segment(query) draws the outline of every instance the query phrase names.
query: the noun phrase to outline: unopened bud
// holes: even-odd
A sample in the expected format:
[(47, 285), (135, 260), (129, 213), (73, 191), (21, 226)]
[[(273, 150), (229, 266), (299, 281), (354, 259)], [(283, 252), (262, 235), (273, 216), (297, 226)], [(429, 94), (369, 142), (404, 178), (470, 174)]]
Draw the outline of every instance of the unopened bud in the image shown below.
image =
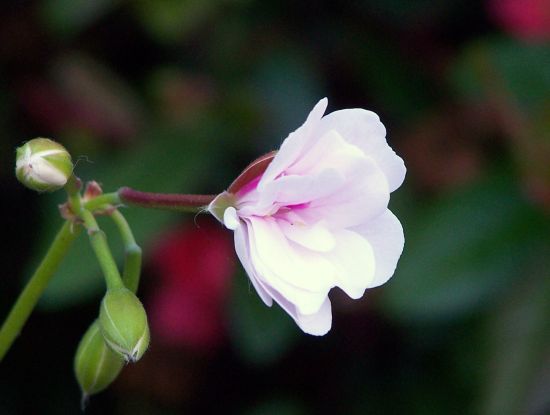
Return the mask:
[(88, 329), (80, 342), (75, 356), (74, 365), (75, 374), (83, 395), (83, 405), (89, 396), (97, 393), (108, 387), (117, 377), (124, 365), (124, 361), (119, 355), (115, 353), (106, 345), (100, 330), (99, 323), (97, 319)]
[(149, 344), (150, 337), (146, 313), (139, 299), (129, 290), (125, 288), (120, 288), (112, 290), (108, 290), (101, 304), (100, 313), (100, 323), (101, 331), (107, 345), (116, 353), (123, 357), (126, 361), (130, 361), (134, 362), (140, 359), (146, 350)]
[(73, 165), (70, 154), (61, 144), (46, 138), (37, 138), (29, 141), (17, 149), (16, 156), (16, 176), (20, 182), (29, 188), (40, 192), (57, 190), (63, 187), (72, 173)]

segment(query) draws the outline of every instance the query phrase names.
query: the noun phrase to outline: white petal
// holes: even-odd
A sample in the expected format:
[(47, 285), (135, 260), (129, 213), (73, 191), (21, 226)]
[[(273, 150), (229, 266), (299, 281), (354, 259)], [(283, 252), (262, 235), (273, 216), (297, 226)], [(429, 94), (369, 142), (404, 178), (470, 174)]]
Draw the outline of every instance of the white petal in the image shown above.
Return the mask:
[(320, 222), (310, 225), (305, 224), (298, 222), (292, 223), (282, 220), (277, 222), (278, 223), (285, 236), (290, 240), (308, 249), (319, 252), (327, 252), (332, 250), (335, 245), (335, 239), (331, 232)]
[[(325, 169), (312, 175), (301, 176), (295, 175), (281, 177), (267, 184), (263, 192), (259, 193), (259, 201), (255, 203), (249, 203), (239, 207), (239, 213), (240, 217), (257, 216), (279, 215), (289, 209), (294, 210), (308, 223), (316, 223), (323, 219), (328, 225), (329, 229), (346, 228), (364, 223), (379, 215), (387, 209), (390, 196), (386, 177), (371, 157), (361, 157), (350, 160), (344, 171), (340, 172), (334, 169)], [(276, 212), (281, 206), (285, 208), (280, 212)]]
[(228, 207), (224, 212), (223, 221), (226, 227), (231, 230), (234, 230), (238, 228), (240, 224), (239, 217), (238, 217), (236, 209), (233, 207)]
[[(255, 207), (254, 214), (258, 215), (267, 214), (274, 204), (288, 206), (302, 204), (331, 195), (345, 184), (345, 178), (337, 171), (333, 169), (326, 169), (316, 174), (303, 176), (296, 175), (284, 176), (269, 183), (265, 186), (264, 190), (260, 192), (260, 200)], [(243, 209), (242, 214), (247, 215), (246, 210)]]
[(386, 138), (386, 129), (375, 113), (362, 109), (343, 109), (345, 110), (336, 111), (325, 116), (321, 120), (315, 133), (321, 135), (331, 130), (335, 130), (349, 143), (355, 145), (363, 150), (367, 156), (372, 156), (386, 176), (389, 184), (390, 192), (398, 188), (402, 183), (404, 179), (406, 171), (403, 161), (391, 148), (387, 143)]
[(306, 333), (319, 336), (326, 334), (330, 330), (332, 322), (331, 304), (330, 299), (326, 297), (320, 307), (316, 312), (309, 314), (303, 314), (298, 311), (295, 305), (290, 302), (283, 296), (272, 288), (270, 287), (265, 287), (275, 301), (291, 316), (299, 327)]
[(335, 271), (329, 261), (320, 254), (311, 251), (287, 240), (274, 218), (259, 218), (253, 217), (245, 219), (250, 225), (248, 229), (249, 233), (250, 259), (259, 279), (266, 285), (272, 287), (290, 302), (295, 305), (301, 313), (312, 314), (319, 310), (330, 289), (334, 286), (335, 276)]
[(347, 295), (354, 299), (361, 298), (365, 290), (372, 282), (375, 271), (375, 259), (372, 247), (366, 239), (357, 233), (347, 230), (341, 230), (335, 233), (336, 245), (333, 251), (326, 254), (328, 258), (338, 271), (337, 284)]
[(313, 133), (325, 111), (328, 103), (327, 99), (323, 97), (315, 106), (308, 116), (304, 124), (292, 133), (285, 139), (276, 155), (264, 173), (258, 185), (261, 190), (266, 184), (274, 179), (278, 176), (287, 168), (291, 165), (308, 149), (311, 140), (316, 138)]
[(63, 186), (67, 181), (67, 176), (57, 168), (43, 158), (32, 156), (32, 169), (30, 174), (31, 178), (35, 180), (40, 183), (44, 183), (53, 185), (58, 186)]
[(247, 227), (244, 225), (237, 228), (235, 232), (235, 245), (237, 254), (251, 281), (258, 294), (264, 303), (268, 306), (272, 306), (273, 299), (290, 315), (304, 332), (314, 335), (323, 335), (330, 330), (332, 320), (330, 300), (325, 296), (317, 311), (311, 314), (301, 314), (297, 309), (297, 307), (272, 287), (268, 285), (256, 276), (256, 272), (250, 260), (248, 233)]
[(340, 172), (345, 176), (350, 166), (354, 164), (358, 159), (363, 159), (367, 156), (360, 148), (345, 141), (341, 135), (335, 130), (330, 130), (321, 136), (314, 142), (311, 143), (311, 147), (291, 166), (285, 170), (285, 174), (292, 174), (305, 175), (318, 173), (324, 169), (334, 169)]
[(234, 237), (236, 253), (257, 293), (265, 304), (270, 307), (272, 306), (272, 298), (258, 282), (253, 266), (250, 259), (248, 233), (246, 226), (246, 224), (237, 228), (234, 233)]
[(371, 158), (365, 158), (356, 161), (349, 169), (344, 185), (328, 196), (313, 201), (299, 214), (314, 222), (323, 218), (331, 229), (340, 229), (359, 225), (366, 222), (386, 211), (389, 200), (389, 193), (388, 184), (383, 173)]
[(298, 313), (295, 320), (299, 327), (305, 332), (312, 335), (321, 336), (326, 334), (331, 329), (332, 319), (331, 306), (330, 299), (327, 297), (321, 307), (316, 313), (307, 315)]
[(394, 272), (399, 258), (403, 250), (404, 240), (403, 229), (400, 222), (391, 211), (386, 210), (383, 214), (369, 222), (352, 229), (366, 238), (372, 247), (376, 264), (374, 277), (367, 288), (375, 287), (385, 283), (390, 279)]

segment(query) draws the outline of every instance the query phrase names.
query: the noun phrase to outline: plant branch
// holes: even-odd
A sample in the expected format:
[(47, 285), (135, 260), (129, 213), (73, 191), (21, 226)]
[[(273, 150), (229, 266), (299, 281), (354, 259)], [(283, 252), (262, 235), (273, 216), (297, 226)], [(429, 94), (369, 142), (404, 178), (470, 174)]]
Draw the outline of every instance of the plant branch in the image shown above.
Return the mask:
[(85, 209), (82, 209), (79, 215), (83, 221), (88, 233), (91, 245), (97, 258), (104, 275), (108, 289), (114, 289), (122, 287), (123, 285), (118, 268), (108, 245), (106, 235), (99, 227), (95, 218), (91, 212)]
[(76, 238), (80, 232), (81, 228), (68, 221), (66, 221), (56, 236), (45, 256), (19, 296), (17, 300), (0, 329), (0, 361), (1, 361), (21, 331), (44, 290), (70, 248), (71, 244)]
[(122, 238), (125, 249), (125, 259), (122, 279), (125, 286), (136, 294), (139, 283), (142, 259), (142, 250), (137, 244), (133, 234), (129, 225), (125, 218), (119, 210), (114, 210), (110, 216), (117, 227)]

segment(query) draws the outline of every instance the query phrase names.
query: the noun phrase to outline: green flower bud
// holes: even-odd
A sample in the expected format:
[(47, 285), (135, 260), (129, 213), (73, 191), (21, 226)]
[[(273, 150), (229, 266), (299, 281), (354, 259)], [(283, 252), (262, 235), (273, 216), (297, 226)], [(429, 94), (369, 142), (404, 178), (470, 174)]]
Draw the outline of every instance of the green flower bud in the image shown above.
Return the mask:
[(119, 289), (108, 290), (101, 304), (99, 321), (102, 333), (106, 343), (112, 350), (122, 356), (125, 360), (134, 362), (140, 359), (146, 350), (149, 344), (150, 337), (146, 313), (140, 301), (131, 291), (126, 288), (117, 288)]
[(80, 342), (75, 356), (74, 365), (75, 374), (83, 394), (83, 404), (88, 397), (101, 391), (110, 385), (117, 377), (124, 365), (124, 361), (119, 355), (115, 353), (106, 345), (100, 330), (99, 323), (97, 319), (88, 329)]
[(37, 138), (27, 142), (16, 150), (16, 176), (20, 182), (29, 188), (40, 192), (57, 190), (63, 187), (72, 173), (73, 169), (73, 165), (70, 154), (63, 146), (49, 139), (43, 138)]

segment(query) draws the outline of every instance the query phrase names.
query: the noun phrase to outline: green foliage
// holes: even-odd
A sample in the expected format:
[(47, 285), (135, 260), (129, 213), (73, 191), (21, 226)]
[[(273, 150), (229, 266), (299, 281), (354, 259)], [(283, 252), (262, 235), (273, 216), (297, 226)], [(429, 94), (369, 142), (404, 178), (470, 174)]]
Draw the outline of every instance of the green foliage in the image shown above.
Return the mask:
[(45, 0), (41, 5), (41, 11), (44, 20), (51, 30), (58, 33), (61, 36), (73, 36), (84, 30), (113, 9), (119, 2), (115, 0), (95, 0), (91, 1), (87, 0)]
[(146, 30), (155, 38), (159, 41), (167, 43), (173, 42), (183, 37), (212, 17), (213, 14), (220, 11), (224, 3), (238, 3), (243, 0), (212, 0), (208, 1), (198, 0), (142, 0), (132, 3), (137, 17)]
[[(515, 285), (516, 289), (507, 295), (491, 313), (488, 322), (483, 341), (489, 348), (489, 357), (484, 364), (484, 373), (489, 381), (485, 386), (481, 407), (485, 415), (511, 415), (521, 413), (535, 413), (532, 402), (534, 386), (535, 380), (543, 375), (543, 363), (547, 360), (550, 347), (550, 278), (548, 257), (536, 262), (532, 266), (524, 268), (521, 280)], [(546, 245), (546, 252), (550, 251), (550, 246)], [(545, 404), (549, 404), (547, 396)]]
[(399, 320), (423, 322), (443, 322), (465, 316), (490, 306), (500, 293), (516, 280), (522, 278), (522, 271), (534, 254), (541, 249), (541, 241), (548, 237), (548, 222), (526, 202), (509, 176), (497, 175), (476, 185), (445, 197), (426, 208), (405, 229), (407, 240), (404, 252), (395, 275), (384, 290), (385, 309)]
[(527, 112), (540, 110), (541, 106), (548, 104), (550, 99), (550, 72), (544, 62), (550, 62), (550, 47), (546, 44), (537, 44), (529, 45), (504, 38), (496, 38), (475, 43), (466, 48), (464, 52), (458, 57), (451, 73), (451, 83), (458, 93), (473, 101), (481, 99), (490, 100), (511, 98), (521, 106), (519, 107)]

